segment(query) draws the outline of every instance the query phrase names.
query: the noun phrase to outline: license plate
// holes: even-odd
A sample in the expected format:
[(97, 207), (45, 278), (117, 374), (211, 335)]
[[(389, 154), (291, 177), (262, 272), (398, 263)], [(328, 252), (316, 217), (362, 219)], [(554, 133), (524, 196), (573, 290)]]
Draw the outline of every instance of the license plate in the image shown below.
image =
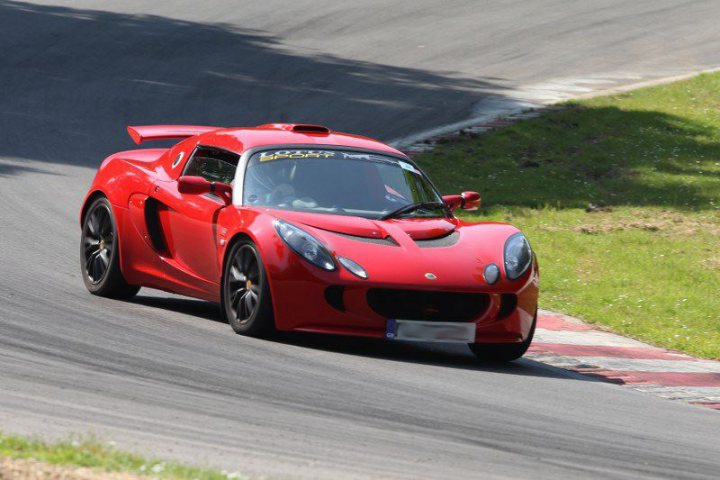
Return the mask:
[(396, 340), (426, 342), (473, 343), (475, 340), (476, 324), (467, 322), (438, 322), (403, 320), (394, 320), (392, 319), (387, 321), (386, 334), (386, 338)]

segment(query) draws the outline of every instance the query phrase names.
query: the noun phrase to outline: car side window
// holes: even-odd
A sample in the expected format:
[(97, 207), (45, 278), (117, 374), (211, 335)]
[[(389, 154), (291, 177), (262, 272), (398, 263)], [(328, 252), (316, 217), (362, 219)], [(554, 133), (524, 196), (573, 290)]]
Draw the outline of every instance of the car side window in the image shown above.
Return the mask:
[(188, 176), (200, 176), (211, 182), (225, 183), (229, 184), (233, 182), (237, 166), (239, 159), (238, 155), (224, 150), (201, 147), (196, 149), (186, 166), (183, 175)]

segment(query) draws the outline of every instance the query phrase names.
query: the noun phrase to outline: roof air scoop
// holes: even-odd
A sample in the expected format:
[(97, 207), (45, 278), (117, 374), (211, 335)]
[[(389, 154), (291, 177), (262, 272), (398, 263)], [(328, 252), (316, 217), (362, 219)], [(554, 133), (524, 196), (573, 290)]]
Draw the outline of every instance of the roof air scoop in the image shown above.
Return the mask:
[(297, 124), (293, 126), (292, 131), (296, 132), (305, 133), (326, 134), (330, 134), (330, 129), (326, 127), (321, 125), (307, 124)]
[(257, 128), (282, 130), (300, 133), (316, 134), (327, 135), (331, 133), (331, 130), (325, 126), (313, 124), (301, 124), (279, 123), (270, 123), (268, 124), (259, 125)]

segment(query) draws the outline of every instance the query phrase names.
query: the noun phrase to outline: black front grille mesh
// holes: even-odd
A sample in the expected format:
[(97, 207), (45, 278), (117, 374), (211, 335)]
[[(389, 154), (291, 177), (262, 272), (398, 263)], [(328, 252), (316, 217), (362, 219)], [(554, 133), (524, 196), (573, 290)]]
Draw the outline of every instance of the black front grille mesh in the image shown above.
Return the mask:
[(498, 319), (502, 319), (509, 316), (514, 311), (517, 306), (517, 296), (514, 294), (501, 294), (501, 303), (500, 308), (498, 314)]
[(370, 307), (377, 313), (385, 318), (396, 319), (435, 321), (453, 321), (458, 322), (474, 320), (485, 312), (489, 304), (489, 296), (486, 294), (406, 290), (394, 289), (370, 289), (367, 294), (367, 300)]

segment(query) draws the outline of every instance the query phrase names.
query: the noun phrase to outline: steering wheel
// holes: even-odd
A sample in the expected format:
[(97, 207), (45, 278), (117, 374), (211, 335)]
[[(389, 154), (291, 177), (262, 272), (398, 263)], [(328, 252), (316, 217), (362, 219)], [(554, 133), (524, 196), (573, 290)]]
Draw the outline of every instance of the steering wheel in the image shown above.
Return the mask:
[(279, 206), (283, 203), (288, 203), (295, 199), (294, 198), (295, 191), (292, 186), (286, 183), (282, 183), (273, 188), (272, 192), (268, 196), (268, 204), (273, 205)]

